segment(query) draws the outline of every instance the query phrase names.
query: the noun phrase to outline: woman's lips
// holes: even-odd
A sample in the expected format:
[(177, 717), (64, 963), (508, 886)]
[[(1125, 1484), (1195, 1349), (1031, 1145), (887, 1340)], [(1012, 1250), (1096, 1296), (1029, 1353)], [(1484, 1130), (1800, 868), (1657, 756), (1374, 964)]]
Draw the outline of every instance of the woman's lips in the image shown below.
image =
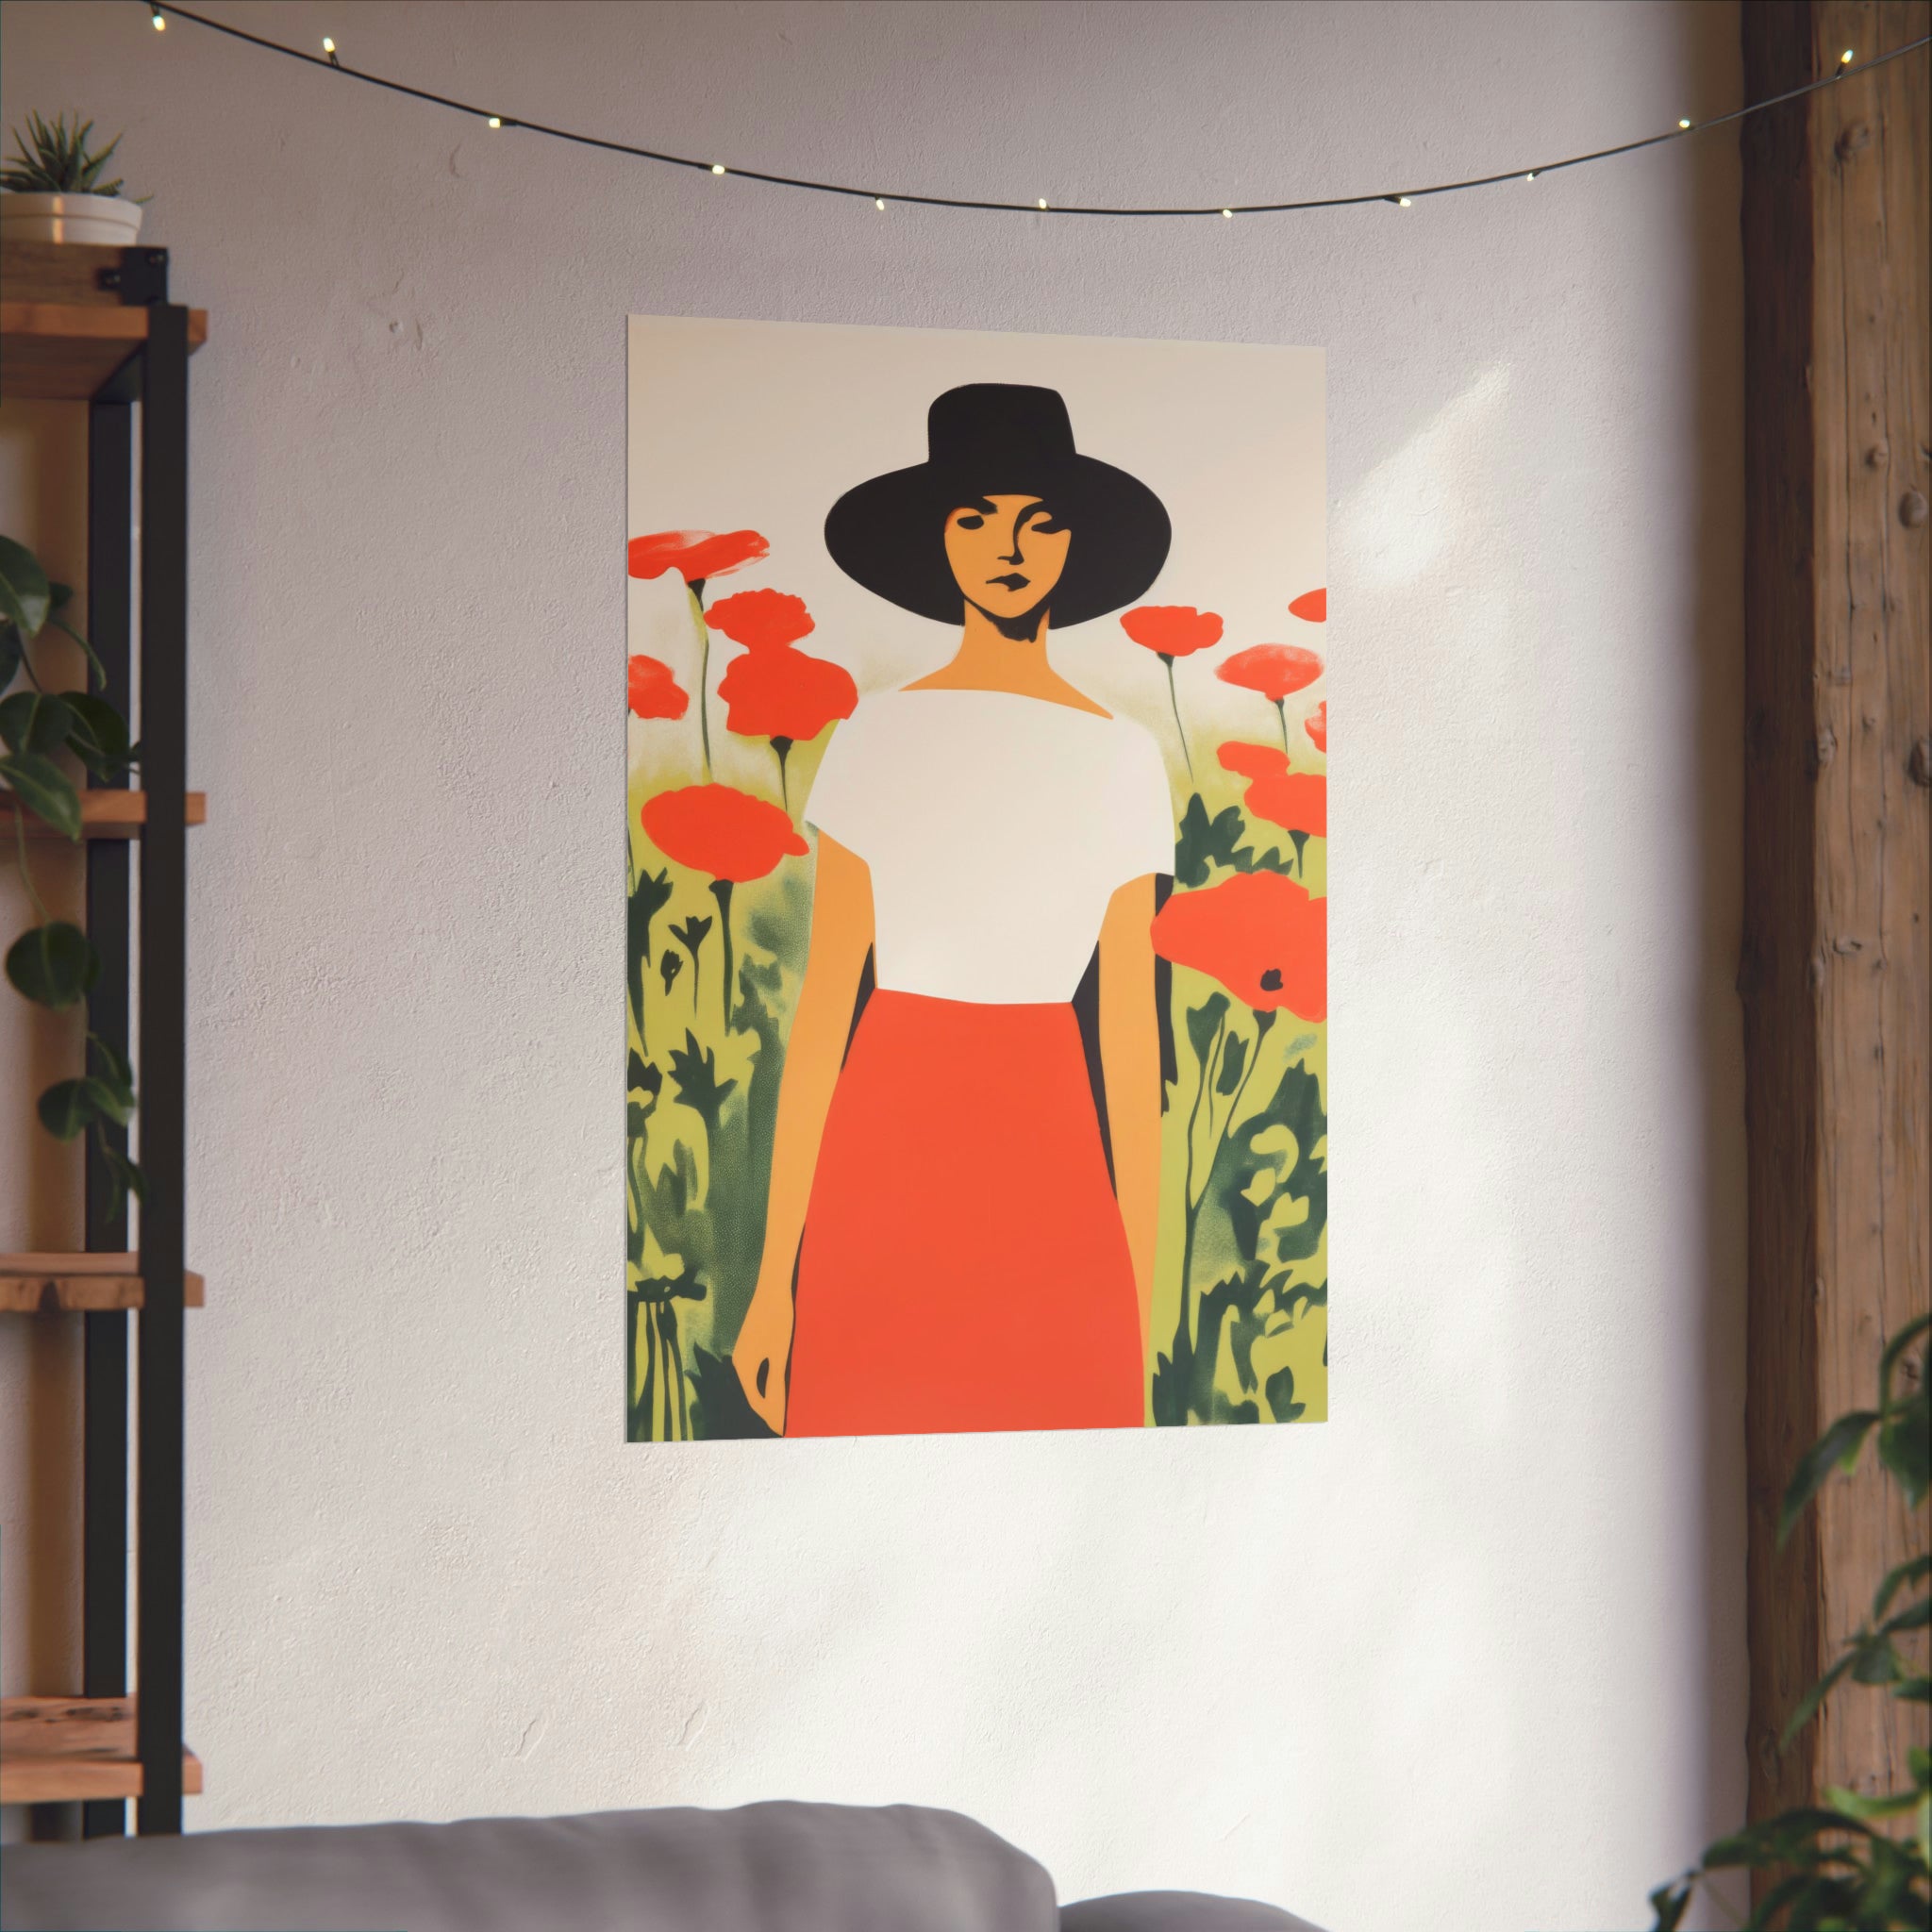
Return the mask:
[(990, 583), (1003, 586), (1015, 591), (1024, 588), (1028, 585), (1029, 579), (1022, 575), (1015, 573), (989, 579)]

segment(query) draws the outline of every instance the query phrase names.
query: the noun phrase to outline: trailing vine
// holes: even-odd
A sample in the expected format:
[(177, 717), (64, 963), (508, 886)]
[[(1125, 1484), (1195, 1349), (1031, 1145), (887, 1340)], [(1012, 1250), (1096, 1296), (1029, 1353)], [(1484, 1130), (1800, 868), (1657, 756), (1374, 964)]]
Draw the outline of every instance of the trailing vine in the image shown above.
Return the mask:
[[(81, 794), (61, 758), (71, 758), (95, 780), (113, 784), (140, 762), (125, 718), (101, 692), (106, 675), (92, 645), (61, 614), (73, 597), (71, 587), (52, 582), (27, 547), (0, 535), (0, 777), (10, 816), (16, 862), (35, 921), (9, 944), (4, 958), (7, 978), (22, 996), (50, 1010), (63, 1011), (81, 1004), (99, 977), (103, 963), (84, 930), (72, 922), (50, 918), (28, 862), (27, 815), (77, 844), (83, 835)], [(54, 1083), (38, 1097), (38, 1115), (46, 1131), (65, 1141), (92, 1131), (112, 1182), (115, 1210), (129, 1192), (141, 1199), (144, 1191), (142, 1171), (111, 1139), (109, 1129), (126, 1126), (136, 1108), (133, 1069), (119, 1049), (89, 1031), (82, 1073)], [(60, 632), (84, 652), (89, 674), (83, 690), (51, 691), (35, 660), (35, 648), (49, 630)]]

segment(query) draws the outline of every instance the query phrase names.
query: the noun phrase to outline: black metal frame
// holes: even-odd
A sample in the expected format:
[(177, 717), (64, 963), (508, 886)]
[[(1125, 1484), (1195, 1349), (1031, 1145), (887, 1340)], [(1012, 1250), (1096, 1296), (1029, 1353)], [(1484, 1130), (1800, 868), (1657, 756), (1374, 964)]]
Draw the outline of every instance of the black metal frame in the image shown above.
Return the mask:
[[(183, 1516), (186, 886), (188, 309), (167, 300), (167, 251), (128, 248), (108, 283), (149, 315), (146, 341), (91, 401), (89, 435), (89, 627), (113, 701), (132, 716), (134, 402), (142, 403), (139, 739), (147, 813), (141, 841), (138, 974), (131, 956), (130, 851), (121, 841), (87, 843), (87, 921), (104, 970), (88, 1001), (90, 1029), (123, 1053), (129, 1047), (130, 985), (137, 977), (139, 1151), (147, 1191), (140, 1212), (140, 1272), (144, 1289), (138, 1333), (136, 1748), (143, 1772), (137, 1827), (143, 1835), (179, 1833), (182, 1808), (184, 1521)], [(127, 1694), (128, 1315), (118, 1311), (86, 1316), (83, 1692), (92, 1698)], [(91, 1141), (87, 1159), (87, 1239), (90, 1249), (126, 1249), (128, 1211), (114, 1207), (108, 1165)], [(125, 1831), (125, 1804), (100, 1800), (83, 1806), (83, 1834), (93, 1838)]]

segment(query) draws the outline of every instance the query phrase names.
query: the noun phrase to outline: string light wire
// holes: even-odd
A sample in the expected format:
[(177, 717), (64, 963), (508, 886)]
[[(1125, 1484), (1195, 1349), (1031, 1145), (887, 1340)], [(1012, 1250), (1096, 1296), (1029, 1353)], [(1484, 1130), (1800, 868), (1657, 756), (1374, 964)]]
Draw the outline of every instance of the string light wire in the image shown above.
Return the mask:
[(668, 153), (552, 125), (491, 114), (491, 109), (345, 65), (330, 40), (325, 56), (310, 54), (163, 0), (149, 0), (157, 28), (167, 14), (263, 50), (391, 92), (449, 108), (475, 119), (576, 145), (670, 166), (808, 192), (871, 201), (878, 208), (889, 202), (913, 206), (1057, 217), (1233, 219), (1234, 215), (1294, 213), (1383, 203), (1408, 208), (1417, 200), (1525, 180), (1613, 158), (1707, 132), (1873, 71), (1932, 43), (1927, 34), (1857, 65), (1851, 64), (1852, 49), (1825, 76), (1701, 122), (1680, 119), (1674, 128), (1596, 150), (1487, 175), (1400, 190), (1253, 204), (1124, 208), (1006, 201), (906, 192), (796, 177)]

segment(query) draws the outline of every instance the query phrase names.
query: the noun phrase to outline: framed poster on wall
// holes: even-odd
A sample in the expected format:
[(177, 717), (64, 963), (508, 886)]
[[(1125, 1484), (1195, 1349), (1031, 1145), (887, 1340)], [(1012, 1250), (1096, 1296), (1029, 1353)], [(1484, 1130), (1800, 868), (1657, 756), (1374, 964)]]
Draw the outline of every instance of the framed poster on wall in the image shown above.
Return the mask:
[(634, 317), (629, 325), (625, 1389), (632, 1441), (1321, 1421), (1326, 1414), (1326, 770), (1324, 363), (1312, 350)]

